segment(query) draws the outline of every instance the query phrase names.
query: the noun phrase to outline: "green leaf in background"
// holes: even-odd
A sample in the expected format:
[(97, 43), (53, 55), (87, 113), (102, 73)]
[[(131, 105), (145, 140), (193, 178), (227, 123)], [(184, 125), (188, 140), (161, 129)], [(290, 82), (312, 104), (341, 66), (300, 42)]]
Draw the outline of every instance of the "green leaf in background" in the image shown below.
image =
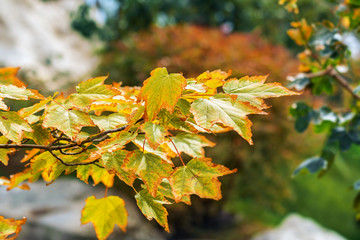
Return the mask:
[(328, 163), (327, 160), (321, 157), (313, 157), (308, 159), (307, 159), (304, 161), (294, 170), (293, 175), (296, 175), (300, 173), (307, 173), (305, 172), (315, 173), (321, 170), (323, 170), (327, 168), (328, 167)]

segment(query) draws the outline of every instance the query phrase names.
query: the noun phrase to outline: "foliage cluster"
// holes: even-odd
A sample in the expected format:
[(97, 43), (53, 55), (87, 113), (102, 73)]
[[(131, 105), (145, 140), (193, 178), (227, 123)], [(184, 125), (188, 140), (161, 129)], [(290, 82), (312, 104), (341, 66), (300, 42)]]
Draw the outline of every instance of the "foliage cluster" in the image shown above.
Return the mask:
[[(267, 76), (230, 78), (230, 73), (220, 71), (206, 72), (194, 78), (185, 78), (182, 74), (174, 73), (169, 74), (166, 68), (156, 68), (146, 80), (142, 87), (121, 87), (119, 83), (103, 84), (107, 77), (98, 77), (79, 83), (74, 94), (44, 97), (35, 90), (29, 89), (16, 77), (17, 68), (1, 68), (0, 73), (0, 160), (6, 166), (9, 160), (8, 155), (20, 149), (29, 149), (21, 162), (28, 163), (24, 171), (11, 175), (10, 178), (1, 177), (1, 184), (10, 190), (16, 187), (29, 190), (28, 182), (35, 182), (41, 177), (50, 184), (63, 174), (76, 173), (76, 177), (88, 184), (90, 176), (95, 184), (103, 183), (107, 188), (113, 187), (115, 177), (132, 187), (138, 207), (149, 220), (154, 219), (168, 232), (167, 210), (164, 205), (182, 202), (191, 205), (190, 195), (218, 200), (222, 197), (218, 178), (236, 171), (212, 162), (212, 159), (205, 157), (203, 147), (211, 147), (215, 145), (199, 133), (216, 133), (234, 130), (250, 144), (252, 144), (251, 122), (247, 116), (251, 114), (267, 114), (263, 110), (269, 108), (262, 99), (298, 94), (283, 87), (278, 83), (265, 83)], [(93, 196), (89, 197), (82, 212), (81, 220), (83, 224), (93, 222), (98, 239), (106, 239), (117, 224), (125, 232), (128, 217), (124, 201), (118, 196), (107, 196), (106, 190), (104, 198), (97, 199)], [(19, 226), (24, 224), (25, 220), (14, 221), (2, 218), (1, 227), (2, 238), (14, 239), (19, 231)], [(23, 101), (36, 98), (36, 103), (18, 111), (14, 111), (7, 106), (7, 99)], [(189, 156), (183, 159), (182, 152)]]
[[(195, 76), (203, 69), (231, 69), (234, 76), (239, 77), (249, 74), (253, 76), (268, 72), (273, 80), (280, 82), (285, 82), (286, 76), (296, 72), (298, 63), (289, 52), (283, 47), (269, 43), (256, 34), (237, 33), (225, 34), (219, 29), (192, 25), (180, 25), (161, 28), (152, 28), (147, 31), (132, 34), (127, 41), (121, 41), (113, 42), (109, 47), (110, 51), (105, 51), (101, 56), (101, 61), (95, 75), (110, 73), (109, 80), (121, 81), (126, 85), (139, 85), (147, 77), (143, 74), (148, 72), (154, 67), (166, 66), (171, 72), (182, 72), (187, 76)], [(227, 178), (224, 184), (228, 184), (224, 191), (225, 200), (221, 202), (211, 202), (212, 216), (216, 216), (220, 213), (215, 211), (216, 204), (219, 212), (223, 208), (230, 196), (234, 195), (233, 201), (241, 201), (246, 198), (255, 203), (276, 211), (282, 211), (281, 199), (286, 199), (292, 196), (289, 186), (290, 179), (285, 180), (282, 175), (275, 170), (281, 168), (286, 172), (290, 172), (293, 165), (294, 153), (300, 151), (298, 141), (289, 136), (294, 132), (291, 122), (287, 120), (288, 114), (287, 108), (292, 103), (285, 98), (280, 101), (271, 101), (273, 114), (265, 118), (261, 116), (254, 118), (254, 136), (256, 144), (250, 147), (245, 144), (234, 134), (223, 134), (217, 136), (219, 144), (216, 149), (208, 151), (210, 156), (229, 166), (236, 167), (241, 173)], [(201, 207), (195, 207), (200, 211), (191, 210), (192, 219), (200, 218), (210, 213), (200, 212)], [(187, 216), (181, 214), (177, 219)], [(195, 211), (198, 216), (193, 216)], [(266, 156), (266, 164), (263, 163)], [(196, 206), (205, 204), (202, 202)], [(264, 178), (259, 178), (259, 174)], [(261, 193), (257, 189), (262, 189)], [(197, 219), (197, 223), (202, 221)]]
[[(319, 97), (309, 97), (310, 101), (294, 103), (290, 111), (291, 115), (296, 119), (295, 128), (300, 132), (304, 132), (312, 122), (314, 132), (327, 134), (323, 149), (320, 154), (305, 160), (294, 172), (295, 175), (302, 171), (315, 173), (320, 171), (319, 176), (323, 175), (330, 167), (337, 157), (341, 156), (343, 152), (349, 150), (353, 144), (360, 145), (360, 135), (359, 82), (358, 61), (354, 60), (355, 56), (351, 54), (352, 49), (351, 44), (359, 40), (360, 29), (360, 0), (348, 0), (339, 2), (334, 9), (334, 14), (337, 18), (332, 21), (328, 19), (318, 23), (309, 23), (305, 18), (301, 18), (302, 11), (299, 11), (296, 1), (281, 0), (279, 4), (284, 4), (289, 11), (294, 13), (295, 21), (291, 23), (292, 27), (287, 33), (298, 45), (304, 48), (303, 52), (299, 53), (298, 57), (301, 62), (299, 74), (290, 78), (291, 82), (290, 86), (294, 87), (298, 90), (303, 90), (311, 96)], [(360, 193), (353, 204), (358, 212), (360, 208)], [(353, 186), (358, 191), (360, 185), (357, 181)], [(353, 40), (349, 41), (350, 36)]]

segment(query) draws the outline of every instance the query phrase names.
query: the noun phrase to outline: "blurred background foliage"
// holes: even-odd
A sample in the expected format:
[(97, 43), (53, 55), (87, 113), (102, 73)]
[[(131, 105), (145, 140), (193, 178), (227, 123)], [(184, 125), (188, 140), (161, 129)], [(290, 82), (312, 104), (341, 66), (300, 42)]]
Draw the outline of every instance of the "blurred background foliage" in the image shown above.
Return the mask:
[[(269, 74), (269, 81), (285, 83), (286, 76), (297, 72), (299, 64), (294, 54), (300, 50), (287, 35), (286, 31), (294, 19), (277, 1), (257, 0), (232, 0), (220, 1), (184, 0), (180, 1), (160, 0), (147, 1), (141, 0), (114, 0), (108, 1), (94, 0), (85, 2), (72, 17), (72, 27), (88, 39), (99, 39), (105, 43), (104, 47), (98, 52), (101, 58), (98, 68), (94, 70), (94, 75), (105, 75), (109, 72), (109, 81), (120, 81), (125, 85), (139, 85), (147, 78), (150, 71), (159, 66), (165, 66), (172, 72), (181, 72), (187, 77), (193, 77), (206, 70), (222, 69), (226, 71), (231, 70), (234, 77)], [(349, 151), (326, 176), (319, 180), (312, 176), (307, 176), (291, 179), (292, 171), (301, 160), (320, 150), (321, 144), (325, 141), (324, 136), (312, 134), (309, 129), (306, 136), (296, 133), (288, 114), (288, 109), (294, 98), (270, 101), (269, 115), (253, 118), (254, 146), (250, 146), (244, 141), (233, 134), (220, 134), (211, 140), (217, 142), (217, 146), (206, 151), (209, 156), (231, 168), (238, 168), (239, 173), (223, 178), (223, 200), (218, 202), (194, 199), (192, 207), (177, 206), (170, 209), (170, 220), (175, 238), (180, 237), (212, 236), (216, 234), (230, 237), (241, 236), (245, 239), (260, 229), (278, 224), (288, 212), (297, 212), (314, 219), (323, 225), (337, 231), (350, 239), (357, 239), (360, 233), (351, 208), (351, 203), (354, 193), (348, 190), (348, 179), (355, 180), (360, 166), (355, 156), (360, 153), (360, 148), (353, 147)], [(318, 1), (304, 0), (298, 2), (303, 17), (310, 21), (331, 20), (335, 18), (333, 11), (334, 1)], [(229, 232), (225, 225), (233, 224), (235, 230)], [(308, 95), (299, 98), (309, 99), (317, 101), (316, 97)]]
[[(299, 48), (285, 33), (293, 19), (277, 1), (259, 0), (184, 0), (178, 1), (162, 0), (87, 0), (72, 15), (72, 27), (89, 40), (100, 40), (105, 44), (97, 52), (101, 62), (92, 75), (109, 75), (108, 81), (119, 81), (126, 85), (140, 85), (155, 67), (164, 66), (171, 72), (181, 72), (187, 77), (193, 77), (207, 70), (221, 69), (225, 71), (231, 70), (234, 77), (249, 75), (269, 75), (268, 82), (280, 82), (286, 85), (286, 76), (297, 72), (299, 64), (295, 55)], [(172, 229), (173, 237), (211, 237), (217, 234), (222, 237), (246, 239), (258, 231), (277, 224), (290, 212), (295, 212), (312, 218), (324, 226), (337, 231), (349, 239), (358, 239), (360, 233), (351, 204), (355, 193), (349, 190), (348, 184), (358, 178), (360, 148), (355, 145), (336, 160), (336, 167), (332, 168), (327, 175), (320, 179), (313, 175), (291, 178), (293, 170), (304, 159), (321, 150), (321, 144), (325, 141), (324, 136), (313, 134), (311, 128), (307, 130), (306, 135), (294, 132), (294, 123), (288, 115), (289, 106), (296, 100), (307, 99), (322, 102), (315, 96), (306, 95), (296, 98), (273, 99), (270, 103), (269, 115), (252, 117), (253, 123), (254, 146), (250, 146), (235, 134), (220, 134), (214, 137), (207, 136), (218, 145), (207, 151), (207, 155), (216, 161), (232, 168), (238, 168), (238, 173), (222, 178), (223, 199), (217, 202), (194, 198), (192, 207), (180, 205), (169, 208), (169, 218)], [(317, 21), (334, 18), (333, 9), (334, 1), (322, 1), (302, 0), (297, 3), (302, 10), (302, 16), (311, 21)]]

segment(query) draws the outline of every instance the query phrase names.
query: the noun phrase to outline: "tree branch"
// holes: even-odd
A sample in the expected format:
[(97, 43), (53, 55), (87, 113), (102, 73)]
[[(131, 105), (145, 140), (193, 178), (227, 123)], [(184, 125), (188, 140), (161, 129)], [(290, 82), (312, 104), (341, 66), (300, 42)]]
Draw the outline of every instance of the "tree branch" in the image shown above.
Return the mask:
[(345, 90), (351, 94), (353, 98), (359, 101), (360, 101), (360, 96), (355, 93), (344, 76), (341, 75), (336, 69), (331, 66), (330, 66), (324, 70), (314, 73), (304, 73), (305, 77), (310, 78), (320, 77), (323, 76), (327, 75), (333, 77), (341, 86)]

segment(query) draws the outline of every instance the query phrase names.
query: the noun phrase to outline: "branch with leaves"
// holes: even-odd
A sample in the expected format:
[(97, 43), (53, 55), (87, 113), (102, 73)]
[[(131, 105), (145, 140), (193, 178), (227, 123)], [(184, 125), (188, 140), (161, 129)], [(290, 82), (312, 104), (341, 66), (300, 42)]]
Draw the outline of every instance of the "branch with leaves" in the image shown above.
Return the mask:
[[(295, 128), (300, 132), (305, 131), (312, 122), (315, 132), (324, 133), (328, 136), (320, 155), (309, 158), (302, 162), (294, 172), (296, 174), (303, 172), (317, 173), (321, 176), (328, 170), (337, 157), (349, 149), (353, 144), (360, 145), (360, 114), (359, 75), (354, 71), (359, 63), (351, 53), (352, 49), (345, 37), (350, 36), (359, 39), (360, 23), (360, 2), (355, 0), (341, 1), (334, 6), (334, 12), (337, 16), (334, 22), (326, 19), (319, 23), (310, 24), (304, 19), (300, 19), (301, 12), (298, 8), (295, 0), (280, 0), (279, 4), (284, 4), (289, 11), (294, 13), (295, 22), (291, 23), (293, 28), (288, 30), (288, 35), (305, 50), (298, 55), (301, 64), (299, 68), (300, 73), (293, 77), (289, 77), (292, 81), (290, 85), (298, 90), (309, 89), (315, 95), (321, 95), (322, 103), (328, 105), (315, 110), (312, 103), (298, 102), (293, 105), (290, 111), (295, 120)], [(360, 192), (354, 202), (354, 207), (358, 213), (356, 218), (360, 219)], [(360, 181), (356, 181), (352, 187), (360, 191)]]
[[(117, 82), (111, 85), (103, 84), (107, 77), (97, 77), (80, 83), (76, 88), (76, 92), (67, 96), (62, 95), (46, 98), (34, 90), (28, 89), (16, 76), (18, 68), (1, 68), (0, 74), (0, 161), (6, 166), (9, 160), (8, 155), (22, 149), (27, 149), (21, 162), (27, 163), (25, 170), (7, 178), (1, 177), (1, 185), (5, 185), (9, 191), (16, 187), (28, 190), (27, 182), (32, 183), (40, 178), (49, 183), (54, 182), (60, 175), (76, 172), (76, 177), (88, 184), (90, 176), (95, 185), (102, 183), (108, 188), (113, 187), (114, 177), (124, 182), (134, 190), (138, 207), (149, 220), (154, 219), (168, 232), (167, 211), (164, 205), (182, 202), (191, 205), (190, 196), (194, 194), (200, 197), (218, 200), (222, 198), (219, 177), (236, 172), (205, 157), (204, 147), (211, 147), (215, 145), (200, 133), (219, 133), (234, 130), (250, 144), (252, 144), (251, 122), (247, 116), (251, 114), (266, 114), (264, 110), (269, 108), (262, 99), (299, 94), (285, 88), (278, 83), (265, 83), (267, 76), (244, 77), (239, 79), (229, 78), (231, 74), (218, 70), (204, 73), (195, 78), (185, 78), (182, 74), (174, 73), (169, 74), (165, 68), (158, 68), (153, 71), (142, 87), (122, 87)], [(82, 212), (82, 224), (93, 222), (98, 239), (106, 239), (117, 224), (124, 232), (127, 224), (127, 214), (124, 201), (116, 196), (108, 196), (105, 190), (105, 197), (100, 199), (89, 197)], [(7, 104), (14, 104), (10, 101), (27, 101), (34, 98), (37, 103), (13, 112)], [(191, 156), (191, 160), (185, 161), (181, 154)]]

